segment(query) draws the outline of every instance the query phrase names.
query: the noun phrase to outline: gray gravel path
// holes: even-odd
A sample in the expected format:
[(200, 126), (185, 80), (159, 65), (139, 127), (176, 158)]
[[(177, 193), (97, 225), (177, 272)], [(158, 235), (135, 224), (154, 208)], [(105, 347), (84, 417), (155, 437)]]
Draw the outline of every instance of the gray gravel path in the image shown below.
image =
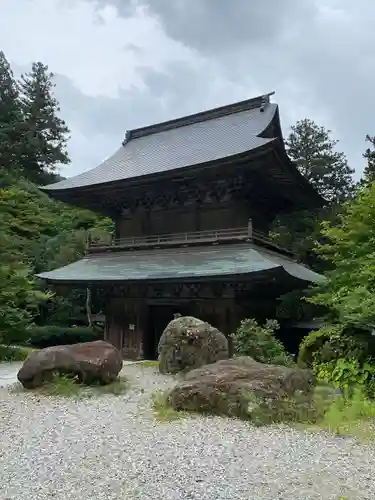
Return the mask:
[(375, 499), (375, 447), (360, 446), (348, 439), (329, 437), (323, 434), (302, 433), (282, 427), (256, 429), (244, 422), (214, 417), (195, 417), (162, 424), (155, 421), (150, 405), (150, 396), (154, 390), (167, 387), (174, 382), (151, 369), (132, 364), (125, 367), (123, 372), (131, 381), (132, 389), (122, 397), (105, 396), (95, 399), (77, 401), (64, 399), (40, 398), (30, 394), (11, 394), (5, 389), (0, 389), (0, 500), (102, 500), (160, 500), (194, 499), (201, 500), (272, 500), (277, 499), (292, 500), (338, 500), (341, 494), (351, 500)]
[(0, 364), (0, 388), (7, 387), (17, 382), (17, 374), (23, 363), (21, 362), (4, 362)]

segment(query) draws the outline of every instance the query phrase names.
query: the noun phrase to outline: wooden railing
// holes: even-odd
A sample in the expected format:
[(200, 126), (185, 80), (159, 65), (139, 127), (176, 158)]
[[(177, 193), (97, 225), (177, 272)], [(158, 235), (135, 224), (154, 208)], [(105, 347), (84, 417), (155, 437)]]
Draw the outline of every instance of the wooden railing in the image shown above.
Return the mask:
[(113, 239), (111, 243), (105, 243), (102, 241), (89, 241), (88, 248), (88, 252), (91, 253), (114, 250), (141, 249), (164, 247), (183, 246), (190, 246), (201, 244), (215, 244), (239, 241), (253, 241), (267, 247), (277, 249), (291, 254), (291, 250), (281, 247), (274, 242), (269, 236), (261, 232), (252, 229), (251, 223), (246, 227), (215, 230), (207, 230), (191, 232), (156, 235), (138, 236)]

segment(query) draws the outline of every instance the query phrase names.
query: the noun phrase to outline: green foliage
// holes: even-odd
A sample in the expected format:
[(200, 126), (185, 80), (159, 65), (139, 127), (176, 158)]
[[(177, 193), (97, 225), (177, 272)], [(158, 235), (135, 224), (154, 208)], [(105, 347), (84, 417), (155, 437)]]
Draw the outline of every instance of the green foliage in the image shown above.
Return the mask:
[(57, 345), (65, 345), (98, 340), (102, 338), (102, 333), (96, 332), (88, 327), (63, 327), (46, 325), (44, 326), (35, 326), (29, 329), (29, 338), (28, 343), (33, 346), (41, 348)]
[[(75, 215), (75, 226), (79, 227), (79, 216), (82, 212), (83, 224), (87, 225), (88, 215), (94, 221), (99, 219), (88, 212), (67, 208), (62, 204), (54, 202), (28, 182), (23, 180), (0, 190), (0, 281), (8, 285), (0, 289), (0, 338), (2, 342), (24, 342), (28, 336), (26, 327), (38, 316), (43, 304), (50, 304), (46, 310), (50, 310), (54, 302), (64, 303), (66, 316), (70, 315), (72, 306), (84, 308), (85, 297), (81, 296), (80, 302), (75, 296), (71, 305), (41, 288), (41, 284), (33, 278), (33, 273), (50, 269), (58, 265), (65, 265), (83, 255), (86, 234), (83, 230), (65, 231), (63, 242), (61, 237), (60, 222), (62, 228), (68, 227), (69, 212)], [(59, 240), (62, 244), (58, 247), (54, 239)]]
[(357, 388), (350, 397), (345, 395), (336, 398), (324, 413), (323, 417), (318, 424), (318, 428), (326, 430), (337, 435), (352, 436), (364, 441), (372, 441), (375, 437), (375, 404), (373, 400), (368, 398), (367, 395)]
[(33, 321), (46, 322), (52, 320), (67, 324), (70, 317), (79, 315), (85, 308), (85, 292), (74, 291), (66, 297), (48, 294), (44, 285), (31, 277), (35, 274), (71, 263), (84, 255), (86, 242), (89, 237), (108, 240), (112, 231), (112, 222), (88, 211), (74, 208), (53, 200), (39, 190), (34, 183), (44, 184), (57, 180), (56, 167), (69, 161), (66, 150), (68, 128), (59, 117), (59, 105), (53, 93), (54, 89), (53, 76), (42, 63), (33, 63), (30, 73), (23, 75), (19, 83), (15, 80), (4, 54), (0, 52), (0, 265), (0, 282), (8, 285), (0, 289), (0, 342), (23, 342), (27, 337), (27, 328)]
[(310, 292), (309, 290), (304, 290), (296, 289), (298, 290), (293, 290), (284, 294), (279, 297), (276, 309), (276, 319), (282, 321), (288, 320), (299, 321), (313, 321), (314, 318), (321, 317), (323, 313), (322, 308), (319, 308), (312, 304), (306, 301), (306, 296), (308, 296)]
[(337, 324), (327, 325), (318, 330), (312, 332), (303, 339), (300, 346), (298, 361), (300, 365), (310, 367), (317, 363), (323, 363), (337, 360), (340, 358), (355, 359), (361, 362), (365, 362), (369, 356), (375, 356), (375, 339), (368, 331), (362, 331), (351, 328), (344, 329), (342, 325)]
[(275, 219), (271, 231), (271, 237), (282, 247), (291, 249), (293, 253), (297, 258), (311, 267), (315, 270), (319, 271), (319, 262), (317, 262), (317, 257), (314, 251), (316, 241), (320, 236), (320, 227), (321, 221), (327, 210), (323, 210), (293, 212), (293, 213), (282, 214)]
[(332, 335), (335, 333), (342, 333), (340, 327), (337, 328), (340, 331), (336, 332), (335, 328), (337, 327), (330, 328), (322, 328), (318, 330), (310, 332), (302, 341), (299, 349), (298, 362), (299, 365), (308, 367), (312, 367), (319, 357), (321, 359), (323, 356), (322, 351), (323, 353), (324, 347), (329, 341)]
[(232, 336), (235, 354), (239, 356), (249, 356), (258, 362), (279, 365), (290, 366), (294, 364), (292, 358), (285, 350), (284, 345), (275, 337), (275, 332), (279, 327), (278, 321), (272, 320), (267, 320), (263, 326), (259, 325), (255, 320), (250, 318), (242, 321), (239, 328)]
[(67, 264), (84, 254), (85, 246), (89, 233), (100, 239), (108, 239), (112, 230), (112, 222), (106, 218), (101, 218), (89, 211), (74, 208), (53, 200), (43, 193), (28, 181), (18, 181), (0, 190), (0, 216), (6, 233), (13, 244), (13, 249), (30, 261), (37, 271), (42, 270), (48, 270), (56, 266)]
[(375, 180), (375, 136), (366, 135), (366, 141), (370, 143), (370, 147), (366, 149), (366, 150), (363, 156), (367, 162), (367, 164), (364, 169), (363, 174), (361, 181), (361, 184), (365, 186), (371, 185)]
[(375, 396), (375, 364), (370, 362), (361, 363), (355, 359), (348, 359), (341, 358), (324, 363), (319, 363), (314, 366), (314, 371), (318, 379), (329, 383), (341, 389), (347, 394), (349, 394), (358, 389), (364, 394), (370, 397)]
[(330, 131), (308, 119), (304, 119), (295, 124), (286, 142), (286, 148), (289, 156), (296, 164), (302, 175), (311, 183), (327, 202), (324, 207), (291, 213), (283, 214), (275, 219), (272, 229), (272, 235), (276, 242), (282, 246), (292, 249), (295, 256), (318, 272), (324, 271), (328, 265), (315, 251), (316, 242), (324, 240), (321, 229), (321, 220), (328, 220), (335, 224), (340, 210), (340, 202), (353, 196), (354, 192), (353, 171), (348, 165), (344, 154), (336, 151), (337, 141), (330, 138)]
[(2, 264), (0, 267), (0, 282), (2, 285), (0, 288), (0, 342), (3, 344), (8, 344), (26, 341), (28, 335), (27, 330), (30, 324), (31, 324), (41, 302), (48, 300), (49, 295), (38, 290), (28, 268), (17, 264)]
[(169, 422), (183, 418), (187, 418), (190, 414), (188, 412), (180, 411), (175, 410), (172, 406), (169, 401), (169, 395), (168, 391), (159, 391), (152, 394), (152, 405), (155, 417), (157, 421), (162, 422)]
[(321, 421), (324, 417), (325, 413), (332, 403), (334, 398), (332, 388), (326, 384), (322, 384), (315, 387), (311, 393), (305, 393), (301, 391), (295, 391), (293, 395), (277, 399), (264, 401), (259, 398), (252, 393), (243, 394), (242, 397), (246, 397), (250, 408), (243, 416), (244, 419), (248, 420), (250, 415), (252, 424), (259, 426), (273, 425), (278, 423), (297, 424), (315, 424)]
[(19, 100), (19, 90), (17, 82), (14, 77), (12, 71), (4, 53), (0, 50), (0, 174), (7, 172), (19, 175), (22, 169), (23, 131), (24, 133), (22, 112)]
[(26, 347), (20, 346), (8, 346), (0, 345), (0, 362), (23, 361), (26, 359), (29, 353), (32, 349)]
[(314, 295), (308, 299), (315, 304), (328, 307), (330, 311), (329, 319), (346, 327), (371, 328), (375, 323), (375, 229), (375, 183), (368, 188), (361, 189), (354, 200), (347, 202), (342, 213), (339, 217), (339, 224), (323, 223), (323, 234), (325, 238), (325, 243), (319, 244), (317, 250), (321, 258), (327, 260), (332, 270), (326, 273), (327, 280), (315, 289)]
[(337, 202), (351, 197), (354, 191), (354, 185), (352, 175), (355, 171), (349, 167), (344, 153), (335, 151), (337, 143), (339, 142), (330, 138), (331, 131), (319, 126), (313, 121), (309, 119), (303, 119), (294, 125), (286, 142), (286, 146), (289, 157), (296, 162), (298, 169), (307, 180), (312, 184), (325, 200), (329, 202)]
[[(276, 423), (285, 423), (294, 427), (315, 431), (320, 430), (326, 430), (335, 434), (355, 437), (367, 441), (375, 439), (375, 405), (374, 400), (369, 398), (361, 389), (357, 388), (350, 394), (340, 394), (331, 386), (325, 383), (319, 383), (309, 395), (296, 391), (293, 396), (286, 397), (276, 400), (268, 400), (265, 405), (257, 396), (250, 392), (242, 393), (241, 398), (249, 408), (241, 417), (248, 420), (251, 413), (251, 424), (258, 426), (272, 425)], [(174, 410), (169, 401), (168, 392), (161, 392), (153, 395), (153, 405), (158, 419), (162, 421), (168, 421), (191, 415), (191, 412), (182, 412)], [(216, 410), (214, 414), (221, 414)]]
[[(52, 200), (38, 189), (31, 182), (18, 180), (0, 190), (0, 252), (2, 267), (8, 262), (14, 270), (19, 270), (31, 276), (35, 273), (45, 271), (68, 264), (84, 256), (86, 242), (89, 233), (93, 233), (97, 238), (109, 239), (113, 223), (108, 219), (100, 218), (89, 211), (72, 208)], [(85, 302), (85, 291), (71, 291), (67, 297), (48, 294), (48, 301), (39, 302), (39, 308), (34, 308), (32, 318), (36, 318), (42, 311), (43, 319), (66, 324), (71, 316), (76, 317), (84, 312)], [(45, 291), (42, 284), (33, 279), (23, 286), (24, 291), (33, 289), (33, 297)], [(4, 267), (0, 271), (0, 277), (10, 274)], [(21, 286), (21, 279), (14, 273), (17, 283)], [(18, 311), (18, 305), (15, 309), (24, 317), (24, 310)], [(17, 325), (17, 331), (22, 332), (21, 327)]]
[(66, 148), (69, 130), (64, 121), (58, 115), (60, 110), (59, 105), (53, 93), (55, 84), (53, 80), (54, 75), (48, 71), (48, 67), (39, 62), (32, 64), (31, 72), (21, 76), (20, 86), (20, 98), (25, 130), (25, 163), (24, 170), (28, 179), (39, 184), (51, 183), (55, 180), (52, 174), (56, 171), (57, 165), (66, 164), (70, 162)]
[[(44, 385), (33, 390), (35, 392), (46, 396), (70, 398), (80, 399), (84, 399), (96, 397), (103, 395), (112, 395), (116, 396), (126, 393), (129, 387), (127, 380), (124, 378), (118, 378), (109, 384), (103, 385), (98, 384), (89, 386), (79, 382), (77, 377), (73, 377), (68, 375), (56, 373), (52, 375), (51, 380), (44, 383)], [(24, 391), (26, 389), (18, 388), (18, 390)]]

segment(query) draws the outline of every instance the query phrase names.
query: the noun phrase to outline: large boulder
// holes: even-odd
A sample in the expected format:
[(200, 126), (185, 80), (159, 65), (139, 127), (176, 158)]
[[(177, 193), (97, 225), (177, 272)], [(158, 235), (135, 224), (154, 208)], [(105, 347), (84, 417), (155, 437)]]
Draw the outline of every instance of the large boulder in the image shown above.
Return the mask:
[(208, 323), (191, 316), (180, 316), (172, 320), (165, 329), (160, 339), (158, 347), (159, 359), (159, 369), (161, 373), (176, 373), (194, 368), (228, 358), (229, 354), (228, 341), (225, 335)]
[(26, 359), (18, 374), (18, 379), (25, 388), (33, 388), (41, 386), (45, 381), (50, 380), (54, 374), (77, 376), (80, 382), (88, 385), (97, 383), (102, 384), (107, 384), (116, 379), (123, 366), (121, 353), (111, 344), (102, 340), (90, 342), (67, 345), (55, 346), (31, 352)]
[(190, 371), (185, 377), (169, 394), (169, 401), (176, 410), (198, 411), (247, 418), (255, 422), (259, 420), (277, 421), (285, 419), (287, 412), (296, 411), (297, 404), (308, 405), (316, 383), (314, 375), (308, 370), (259, 363), (248, 357), (239, 357), (221, 361)]

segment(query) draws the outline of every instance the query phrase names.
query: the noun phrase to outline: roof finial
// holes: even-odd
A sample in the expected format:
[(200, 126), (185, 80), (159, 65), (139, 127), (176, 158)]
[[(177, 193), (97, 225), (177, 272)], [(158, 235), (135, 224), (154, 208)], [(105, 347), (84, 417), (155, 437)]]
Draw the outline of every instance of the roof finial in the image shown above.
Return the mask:
[(267, 105), (270, 101), (270, 95), (268, 94), (266, 94), (261, 97), (261, 101), (260, 112), (264, 112)]
[(125, 139), (123, 140), (122, 145), (124, 146), (130, 141), (131, 137), (131, 130), (127, 130), (125, 134)]

